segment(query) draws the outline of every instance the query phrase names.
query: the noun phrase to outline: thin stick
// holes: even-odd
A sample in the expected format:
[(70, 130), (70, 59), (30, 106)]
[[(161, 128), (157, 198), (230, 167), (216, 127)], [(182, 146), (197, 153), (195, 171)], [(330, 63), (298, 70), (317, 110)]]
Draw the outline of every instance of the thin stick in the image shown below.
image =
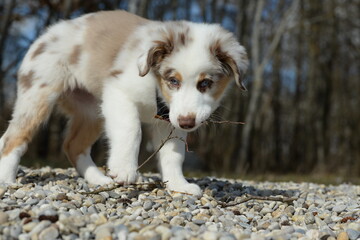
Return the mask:
[(266, 196), (262, 196), (246, 195), (245, 198), (244, 198), (239, 201), (232, 203), (227, 203), (219, 201), (216, 200), (218, 204), (225, 208), (234, 206), (247, 202), (251, 200), (272, 201), (278, 201), (288, 203), (290, 203), (298, 199), (296, 198), (278, 197)]
[[(97, 194), (102, 192), (106, 192), (114, 190), (120, 187), (124, 187), (126, 185), (122, 184), (115, 184), (114, 186), (108, 187), (102, 187), (93, 191), (87, 192), (79, 192), (84, 195)], [(155, 186), (159, 185), (164, 188), (166, 183), (167, 182), (163, 182), (159, 181), (157, 182), (139, 183), (134, 183), (127, 185), (128, 187), (145, 186), (149, 185), (150, 186)]]
[(165, 144), (168, 141), (173, 138), (174, 138), (176, 137), (171, 137), (172, 134), (175, 128), (173, 127), (170, 132), (168, 136), (165, 140), (163, 140), (159, 147), (156, 150), (156, 151), (151, 154), (137, 169), (138, 170), (154, 157), (161, 149)]
[(246, 123), (244, 122), (227, 121), (220, 121), (208, 120), (205, 122), (208, 122), (218, 124), (232, 124), (239, 125), (243, 125)]
[[(244, 122), (228, 121), (219, 121), (211, 120), (207, 120), (205, 121), (204, 122), (204, 123), (208, 123), (221, 124), (230, 124), (239, 125), (243, 125), (246, 123)], [(159, 115), (155, 115), (154, 118), (165, 121), (170, 122), (170, 120), (169, 119)]]

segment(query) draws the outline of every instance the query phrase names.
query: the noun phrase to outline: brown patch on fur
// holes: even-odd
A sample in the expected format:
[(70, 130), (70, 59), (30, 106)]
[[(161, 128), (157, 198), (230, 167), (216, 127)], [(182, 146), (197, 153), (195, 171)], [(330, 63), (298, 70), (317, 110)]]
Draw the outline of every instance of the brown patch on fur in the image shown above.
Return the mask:
[(115, 77), (116, 77), (124, 72), (121, 70), (113, 70), (110, 72), (110, 76)]
[(213, 95), (216, 100), (220, 98), (225, 90), (230, 81), (230, 77), (225, 75), (226, 76), (224, 76), (216, 82), (215, 89)]
[(179, 35), (180, 41), (182, 45), (185, 45), (186, 41), (186, 37), (185, 33), (180, 33)]
[(167, 85), (160, 75), (157, 74), (157, 79), (159, 88), (162, 95), (166, 102), (169, 103), (171, 102), (171, 96), (169, 92), (168, 93), (168, 89)]
[(33, 79), (34, 79), (34, 71), (32, 70), (30, 71), (26, 74), (20, 74), (18, 78), (19, 82), (19, 85), (22, 89), (27, 90), (30, 88), (31, 88)]
[(73, 65), (76, 65), (78, 62), (80, 58), (81, 50), (82, 52), (81, 45), (75, 45), (72, 52), (71, 53), (69, 57), (69, 63)]
[(43, 42), (43, 43), (38, 44), (38, 47), (36, 49), (33, 53), (31, 58), (32, 60), (36, 58), (36, 57), (44, 52), (46, 47), (46, 43)]
[(40, 88), (44, 88), (48, 86), (46, 83), (44, 83), (40, 85)]
[(129, 49), (136, 49), (139, 45), (141, 41), (140, 39), (134, 39), (131, 43), (129, 47)]
[(175, 78), (181, 82), (183, 81), (182, 75), (178, 72), (176, 72), (174, 76)]
[(98, 106), (98, 101), (92, 94), (85, 90), (78, 88), (74, 89), (74, 90), (66, 92), (59, 101), (59, 104), (62, 110), (69, 116), (70, 120), (68, 126), (65, 140), (63, 146), (63, 148), (70, 163), (75, 167), (77, 166), (77, 160), (79, 155), (85, 153), (86, 149), (94, 143), (101, 133), (103, 124), (102, 118), (98, 118), (96, 110)]
[(22, 144), (30, 142), (35, 132), (44, 119), (46, 119), (50, 112), (50, 110), (47, 99), (47, 95), (40, 97), (39, 102), (38, 100), (39, 105), (34, 108), (31, 116), (26, 116), (13, 120), (10, 124), (9, 129), (12, 128), (9, 132), (13, 133), (9, 136), (7, 136), (7, 140), (4, 144), (3, 153), (2, 151), (2, 156), (6, 156), (12, 152), (15, 148), (21, 146)]
[(85, 78), (87, 88), (93, 93), (100, 97), (102, 93), (102, 87), (103, 85), (102, 80), (107, 78), (109, 75), (119, 52), (125, 45), (134, 31), (140, 26), (148, 23), (148, 20), (124, 11), (118, 10), (116, 11), (105, 11), (92, 14), (86, 17), (84, 38), (83, 51), (87, 53), (89, 57), (88, 60), (89, 63), (85, 70), (86, 74)]
[(224, 73), (229, 76), (233, 76), (237, 84), (242, 90), (246, 90), (245, 86), (242, 83), (242, 79), (243, 75), (240, 71), (234, 59), (227, 53), (222, 50), (221, 45), (221, 41), (217, 40), (212, 44), (210, 45), (209, 49), (210, 51), (220, 63)]
[(77, 166), (77, 160), (79, 155), (84, 154), (88, 147), (90, 147), (97, 139), (101, 133), (103, 124), (101, 120), (94, 121), (90, 121), (74, 114), (71, 119), (69, 123), (68, 132), (65, 140), (63, 146), (63, 148), (70, 163), (75, 167)]

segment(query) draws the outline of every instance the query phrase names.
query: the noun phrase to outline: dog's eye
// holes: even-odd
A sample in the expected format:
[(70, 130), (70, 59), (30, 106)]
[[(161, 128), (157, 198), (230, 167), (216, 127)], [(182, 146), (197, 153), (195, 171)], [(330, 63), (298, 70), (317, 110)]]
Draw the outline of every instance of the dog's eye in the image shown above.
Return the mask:
[(205, 79), (201, 80), (199, 83), (198, 81), (197, 88), (198, 90), (203, 93), (204, 92), (208, 89), (211, 88), (211, 87), (213, 83), (213, 81), (209, 79)]
[(180, 81), (177, 79), (173, 77), (172, 77), (167, 80), (167, 81), (170, 87), (173, 88), (179, 88), (180, 86)]

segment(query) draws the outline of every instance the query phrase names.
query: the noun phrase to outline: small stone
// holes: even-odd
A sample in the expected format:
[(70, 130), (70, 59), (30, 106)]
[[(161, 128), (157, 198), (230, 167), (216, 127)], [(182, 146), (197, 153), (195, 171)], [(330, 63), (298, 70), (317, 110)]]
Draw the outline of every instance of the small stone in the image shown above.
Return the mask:
[(347, 232), (340, 232), (337, 237), (337, 240), (349, 240), (349, 236), (348, 236)]
[(170, 222), (170, 225), (182, 225), (184, 222), (184, 218), (182, 217), (176, 216), (172, 218)]
[(39, 235), (39, 240), (52, 240), (57, 238), (59, 234), (58, 230), (55, 227), (51, 226), (47, 228), (42, 231), (41, 232)]
[(155, 228), (155, 231), (159, 233), (160, 234), (162, 239), (169, 239), (171, 237), (172, 233), (170, 229), (162, 225), (159, 225), (159, 226)]
[(67, 199), (67, 195), (64, 193), (58, 193), (55, 197), (56, 200), (62, 201)]
[(334, 206), (332, 210), (333, 211), (338, 213), (343, 212), (346, 208), (347, 206), (343, 204), (339, 204), (339, 205)]
[(204, 240), (217, 240), (218, 236), (219, 235), (215, 232), (210, 231), (206, 231), (202, 236)]
[(346, 231), (348, 235), (350, 240), (355, 240), (360, 238), (360, 232), (356, 230), (352, 229), (347, 229)]
[(2, 198), (3, 197), (7, 190), (7, 188), (5, 187), (0, 187), (0, 198)]
[(154, 203), (152, 201), (148, 200), (146, 200), (143, 205), (144, 210), (147, 211), (151, 209)]
[(96, 233), (95, 240), (111, 240), (112, 238), (111, 228), (109, 227), (104, 227), (100, 226), (96, 231)]
[(17, 189), (19, 190), (15, 191), (13, 195), (18, 199), (23, 199), (26, 195), (25, 191), (21, 190), (23, 189)]
[(351, 223), (346, 227), (349, 229), (353, 229), (357, 231), (360, 231), (360, 223), (353, 222)]
[(157, 196), (160, 197), (161, 197), (165, 196), (165, 192), (163, 190), (159, 189), (157, 192)]
[(221, 240), (236, 240), (236, 237), (232, 234), (226, 234), (222, 236), (218, 239)]
[(23, 225), (22, 229), (23, 227), (23, 231), (27, 232), (31, 232), (38, 223), (36, 222), (30, 222), (28, 223), (24, 225)]
[(315, 218), (313, 214), (310, 212), (309, 212), (305, 214), (305, 216), (304, 220), (305, 224), (313, 224), (315, 222)]
[(9, 218), (9, 215), (7, 213), (0, 211), (0, 225), (5, 223), (8, 222)]
[(31, 231), (29, 234), (30, 236), (32, 235), (36, 235), (44, 229), (48, 227), (51, 223), (50, 221), (42, 221), (36, 225)]
[(188, 222), (187, 224), (186, 222), (185, 228), (189, 228), (191, 231), (195, 232), (199, 230), (200, 228), (200, 227), (192, 222)]

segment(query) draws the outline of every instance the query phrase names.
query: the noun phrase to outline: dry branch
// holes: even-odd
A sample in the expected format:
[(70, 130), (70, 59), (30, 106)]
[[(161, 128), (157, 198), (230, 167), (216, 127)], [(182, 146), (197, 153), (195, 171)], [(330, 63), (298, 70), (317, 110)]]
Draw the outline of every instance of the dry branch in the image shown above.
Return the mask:
[(134, 187), (141, 188), (136, 190), (142, 190), (145, 186), (148, 187), (144, 190), (148, 190), (148, 188), (150, 188), (154, 189), (158, 187), (159, 186), (163, 188), (165, 188), (165, 186), (166, 182), (158, 181), (154, 181), (156, 182), (138, 183), (134, 183), (126, 185), (124, 184), (116, 184), (110, 187), (101, 187), (93, 191), (87, 192), (79, 192), (84, 195), (98, 194), (102, 192), (108, 192), (117, 189), (117, 188), (126, 186), (129, 187)]
[(282, 197), (264, 196), (246, 195), (244, 195), (246, 196), (242, 199), (238, 201), (232, 203), (228, 203), (216, 200), (218, 204), (222, 206), (223, 208), (235, 206), (249, 201), (251, 200), (270, 201), (278, 201), (287, 203), (291, 203), (296, 200), (298, 199), (296, 198), (292, 197)]

